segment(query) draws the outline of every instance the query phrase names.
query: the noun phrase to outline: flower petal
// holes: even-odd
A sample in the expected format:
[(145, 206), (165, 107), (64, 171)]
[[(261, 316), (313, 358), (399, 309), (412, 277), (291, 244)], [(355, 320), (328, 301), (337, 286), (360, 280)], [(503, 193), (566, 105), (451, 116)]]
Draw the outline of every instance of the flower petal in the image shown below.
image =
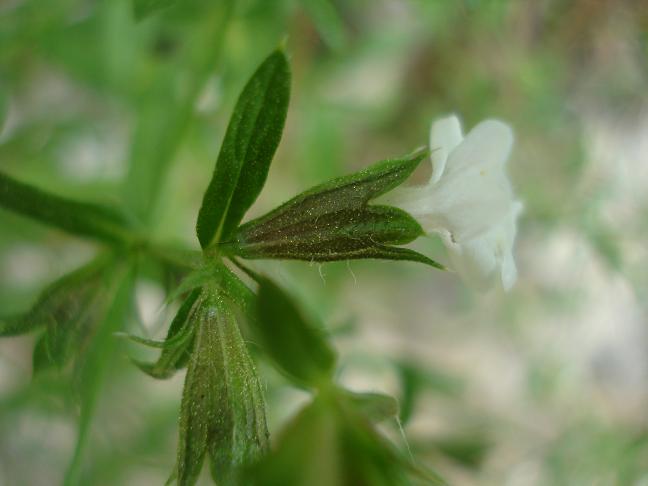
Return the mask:
[(453, 267), (468, 284), (478, 289), (483, 290), (495, 284), (498, 279), (504, 290), (510, 290), (517, 278), (517, 271), (513, 255), (513, 249), (517, 228), (517, 219), (522, 210), (522, 204), (516, 201), (511, 206), (506, 219), (484, 234), (464, 243), (458, 244), (449, 244), (447, 237), (441, 236), (449, 252)]
[(430, 133), (430, 147), (433, 170), (430, 182), (434, 184), (439, 181), (444, 171), (447, 160), (451, 152), (463, 141), (463, 135), (460, 121), (456, 115), (451, 115), (435, 121), (432, 125)]
[(504, 165), (511, 151), (513, 140), (512, 131), (508, 125), (495, 120), (488, 120), (477, 125), (450, 155), (443, 176), (437, 184), (428, 186), (428, 192), (420, 200), (418, 214), (425, 213), (427, 217), (423, 227), (428, 231), (444, 228), (450, 231), (455, 241), (460, 243), (472, 239), (505, 219), (511, 207), (513, 194), (508, 178), (504, 171)]
[(501, 170), (509, 156), (513, 145), (513, 132), (507, 124), (497, 120), (487, 120), (480, 123), (470, 131), (461, 144), (453, 150), (446, 164), (446, 176), (458, 171), (462, 171), (469, 167), (480, 171)]

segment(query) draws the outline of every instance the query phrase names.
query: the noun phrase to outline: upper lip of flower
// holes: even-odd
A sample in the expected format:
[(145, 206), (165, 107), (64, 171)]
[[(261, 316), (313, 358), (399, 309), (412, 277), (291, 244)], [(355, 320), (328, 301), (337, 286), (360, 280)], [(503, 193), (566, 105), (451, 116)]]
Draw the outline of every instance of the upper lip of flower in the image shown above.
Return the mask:
[[(431, 158), (433, 169), (429, 182), (423, 186), (397, 189), (385, 197), (385, 202), (401, 208), (413, 215), (427, 232), (439, 234), (450, 251), (457, 270), (462, 274), (462, 268), (479, 268), (480, 272), (489, 276), (496, 270), (502, 271), (505, 263), (509, 266), (515, 231), (515, 222), (522, 204), (515, 200), (512, 188), (505, 171), (505, 165), (513, 146), (513, 134), (509, 125), (497, 120), (486, 120), (478, 124), (464, 138), (459, 120), (456, 116), (452, 115), (433, 122), (430, 135)], [(503, 286), (509, 286), (505, 279), (502, 273)]]
[(450, 231), (452, 241), (457, 242), (467, 241), (484, 233), (507, 216), (513, 201), (513, 192), (504, 170), (504, 166), (513, 146), (513, 134), (508, 125), (496, 120), (487, 120), (478, 124), (464, 139), (457, 116), (450, 116), (436, 121), (432, 127), (430, 141), (433, 170), (430, 180), (425, 186), (401, 189), (393, 192), (388, 198), (417, 218), (428, 232)]

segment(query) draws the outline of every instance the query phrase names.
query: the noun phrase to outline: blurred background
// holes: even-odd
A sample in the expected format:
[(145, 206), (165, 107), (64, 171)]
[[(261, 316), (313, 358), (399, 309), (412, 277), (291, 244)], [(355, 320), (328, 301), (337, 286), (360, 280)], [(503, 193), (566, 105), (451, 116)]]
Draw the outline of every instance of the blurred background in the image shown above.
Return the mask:
[[(648, 39), (648, 6), (644, 1), (568, 0), (357, 0), (332, 2), (329, 10), (316, 0), (240, 0), (226, 18), (224, 3), (194, 0), (136, 21), (132, 0), (5, 0), (0, 3), (0, 170), (19, 179), (67, 196), (110, 202), (125, 201), (137, 215), (149, 217), (154, 238), (198, 250), (194, 224), (236, 96), (257, 64), (285, 38), (294, 73), (287, 126), (265, 188), (250, 214), (257, 216), (309, 186), (426, 144), (432, 119), (453, 112), (462, 117), (466, 131), (485, 118), (501, 118), (513, 127), (517, 138), (508, 169), (524, 209), (515, 250), (520, 279), (511, 292), (474, 293), (454, 275), (414, 264), (374, 261), (313, 265), (296, 262), (257, 263), (297, 296), (328, 328), (341, 355), (340, 382), (357, 391), (380, 391), (398, 397), (407, 445), (395, 422), (384, 427), (395, 443), (457, 485), (648, 485)], [(182, 374), (168, 381), (153, 381), (129, 364), (127, 347), (114, 364), (100, 401), (86, 468), (95, 485), (162, 485), (174, 463)], [(33, 336), (0, 340), (0, 486), (58, 484), (75, 444), (75, 405), (55, 378), (31, 379)], [(0, 209), (0, 315), (26, 310), (46, 284), (90, 259), (97, 247)], [(172, 313), (162, 305), (166, 294), (154, 275), (137, 282), (139, 322), (153, 338), (162, 336)], [(293, 389), (262, 360), (259, 367), (267, 389), (271, 434), (308, 398)], [(432, 237), (415, 243), (418, 249), (447, 262), (441, 243)]]

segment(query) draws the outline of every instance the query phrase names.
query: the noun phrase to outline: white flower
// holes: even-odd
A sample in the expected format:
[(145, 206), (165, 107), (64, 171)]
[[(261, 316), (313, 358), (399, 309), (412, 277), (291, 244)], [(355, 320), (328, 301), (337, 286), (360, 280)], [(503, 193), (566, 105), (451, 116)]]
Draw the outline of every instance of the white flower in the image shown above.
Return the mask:
[(504, 289), (509, 290), (517, 279), (517, 272), (512, 253), (516, 231), (516, 220), (522, 209), (522, 204), (514, 199), (512, 188), (505, 171), (505, 165), (513, 144), (513, 135), (510, 126), (496, 120), (487, 120), (479, 124), (464, 138), (458, 118), (454, 115), (436, 121), (431, 127), (430, 144), (433, 171), (429, 183), (423, 187), (399, 188), (386, 195), (383, 201), (405, 210), (417, 219), (426, 232), (439, 234), (448, 250), (455, 270), (470, 283), (479, 288), (489, 287), (499, 278)]

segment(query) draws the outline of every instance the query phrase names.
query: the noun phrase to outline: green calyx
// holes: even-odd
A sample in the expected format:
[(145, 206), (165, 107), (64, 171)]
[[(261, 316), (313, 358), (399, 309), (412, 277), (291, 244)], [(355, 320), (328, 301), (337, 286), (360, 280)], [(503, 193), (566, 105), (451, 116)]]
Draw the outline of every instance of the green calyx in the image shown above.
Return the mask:
[(368, 204), (371, 200), (387, 192), (405, 181), (428, 154), (427, 149), (421, 149), (404, 158), (382, 161), (362, 171), (330, 181), (306, 191), (265, 215), (241, 225), (232, 241), (222, 243), (223, 251), (247, 258), (274, 258), (324, 262), (329, 261), (372, 258), (416, 261), (439, 268), (443, 268), (440, 264), (410, 249), (394, 246), (406, 244), (424, 234), (418, 222), (406, 212), (394, 207)]

